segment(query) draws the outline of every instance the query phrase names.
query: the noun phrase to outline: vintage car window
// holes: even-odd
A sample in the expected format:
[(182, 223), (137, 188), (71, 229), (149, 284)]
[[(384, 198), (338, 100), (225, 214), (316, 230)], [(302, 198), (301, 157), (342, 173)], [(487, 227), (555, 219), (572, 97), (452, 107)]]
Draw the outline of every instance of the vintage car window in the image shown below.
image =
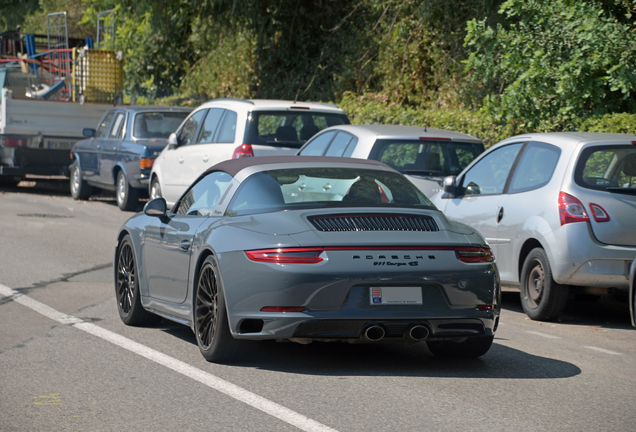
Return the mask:
[(309, 143), (299, 154), (303, 156), (322, 156), (325, 150), (337, 132), (333, 131), (328, 131), (323, 134), (318, 136)]
[(220, 172), (213, 172), (204, 177), (191, 187), (181, 199), (176, 213), (180, 214), (198, 216), (212, 216), (214, 208), (218, 203), (221, 197), (231, 182), (232, 178), (228, 173)]
[(555, 170), (561, 151), (558, 147), (544, 143), (532, 142), (525, 149), (517, 166), (508, 193), (515, 193), (528, 191), (540, 188), (548, 184)]
[(499, 148), (485, 156), (480, 160), (464, 175), (461, 188), (459, 195), (490, 195), (503, 193), (506, 182), (513, 164), (524, 143), (516, 143)]
[(149, 112), (137, 113), (134, 120), (133, 137), (137, 139), (167, 139), (171, 133), (175, 132), (183, 121), (187, 116), (188, 112), (177, 111), (179, 112)]
[(235, 111), (225, 110), (225, 114), (222, 120), (222, 123), (216, 135), (214, 142), (223, 143), (233, 143), (235, 140), (236, 129), (237, 123), (237, 115)]
[(636, 145), (613, 145), (611, 146), (594, 146), (586, 148), (582, 151), (576, 166), (574, 177), (576, 183), (580, 186), (590, 189), (619, 193), (636, 194)]
[(335, 138), (331, 143), (324, 156), (342, 157), (347, 147), (354, 138), (354, 136), (348, 133), (340, 131)]
[(204, 122), (203, 122), (197, 143), (212, 143), (216, 131), (225, 110), (220, 108), (213, 108), (209, 109)]
[(474, 142), (417, 140), (399, 139), (381, 139), (376, 141), (369, 155), (369, 159), (377, 160), (387, 164), (402, 173), (428, 175), (441, 177), (451, 175), (457, 175), (465, 168), (480, 154), (485, 150), (482, 143)]
[(189, 145), (194, 143), (195, 137), (201, 123), (207, 111), (208, 110), (200, 110), (191, 115), (185, 122), (178, 136), (178, 141), (180, 145)]
[(109, 138), (117, 138), (119, 135), (123, 125), (125, 117), (124, 113), (120, 112), (116, 113), (115, 119), (112, 126), (110, 131)]
[(246, 135), (245, 143), (254, 144), (262, 144), (283, 143), (287, 146), (299, 148), (316, 134), (327, 127), (336, 125), (349, 124), (347, 117), (342, 114), (318, 113), (301, 110), (287, 110), (283, 111), (255, 111), (250, 113)]
[(113, 118), (115, 114), (114, 112), (109, 112), (106, 116), (102, 121), (99, 126), (97, 130), (95, 138), (106, 138), (108, 135)]
[(435, 207), (422, 192), (400, 173), (360, 168), (295, 168), (293, 169), (273, 170), (256, 173), (244, 180), (230, 202), (226, 214), (231, 216), (308, 208), (343, 207), (372, 207), (434, 209)]

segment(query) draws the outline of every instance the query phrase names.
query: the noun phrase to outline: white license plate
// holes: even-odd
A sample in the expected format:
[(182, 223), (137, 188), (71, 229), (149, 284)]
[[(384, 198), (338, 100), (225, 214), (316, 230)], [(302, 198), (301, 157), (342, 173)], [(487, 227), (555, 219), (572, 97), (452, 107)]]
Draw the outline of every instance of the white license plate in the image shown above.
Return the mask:
[(370, 305), (422, 305), (422, 291), (421, 287), (370, 287)]

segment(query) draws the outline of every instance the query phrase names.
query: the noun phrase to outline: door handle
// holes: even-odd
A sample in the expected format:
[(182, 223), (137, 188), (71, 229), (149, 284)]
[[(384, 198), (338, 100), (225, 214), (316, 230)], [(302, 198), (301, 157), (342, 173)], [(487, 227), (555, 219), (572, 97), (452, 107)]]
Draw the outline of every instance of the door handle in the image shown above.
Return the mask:
[(332, 187), (332, 185), (328, 183), (323, 186), (323, 190), (326, 191), (330, 190)]
[(182, 157), (179, 158), (179, 163), (183, 164), (184, 162), (184, 158)]
[(497, 217), (497, 223), (498, 223), (502, 220), (504, 213), (503, 207), (502, 206), (499, 210)]
[(102, 146), (101, 145), (97, 145), (96, 148), (98, 149), (102, 149)]
[(180, 246), (179, 246), (182, 251), (188, 251), (191, 245), (191, 242), (188, 240), (183, 240), (180, 242)]
[(203, 157), (203, 162), (207, 162), (209, 161), (209, 157), (210, 156), (206, 155), (204, 156)]

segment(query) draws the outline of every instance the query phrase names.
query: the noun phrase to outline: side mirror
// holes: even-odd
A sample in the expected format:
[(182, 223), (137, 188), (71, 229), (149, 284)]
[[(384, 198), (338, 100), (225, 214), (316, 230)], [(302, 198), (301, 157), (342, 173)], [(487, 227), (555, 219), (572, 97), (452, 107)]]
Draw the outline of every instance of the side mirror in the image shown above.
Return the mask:
[(177, 147), (178, 145), (178, 141), (177, 137), (175, 133), (171, 133), (169, 136), (168, 141), (168, 147), (169, 149), (173, 149)]
[(167, 213), (167, 206), (166, 202), (164, 198), (156, 198), (149, 201), (144, 207), (143, 211), (145, 215), (156, 217), (165, 217)]
[(455, 192), (457, 188), (457, 180), (456, 176), (448, 176), (443, 179), (443, 188), (444, 192), (452, 195), (456, 193)]
[(95, 137), (96, 133), (96, 130), (94, 129), (88, 128), (84, 128), (83, 131), (83, 136), (88, 137)]

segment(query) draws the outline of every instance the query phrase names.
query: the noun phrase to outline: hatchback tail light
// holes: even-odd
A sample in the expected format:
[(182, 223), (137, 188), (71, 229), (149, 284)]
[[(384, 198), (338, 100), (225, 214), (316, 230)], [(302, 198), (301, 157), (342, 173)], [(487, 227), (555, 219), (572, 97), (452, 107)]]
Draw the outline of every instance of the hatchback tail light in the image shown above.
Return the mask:
[(324, 253), (324, 248), (318, 247), (310, 247), (306, 248), (285, 248), (247, 251), (245, 252), (248, 258), (253, 261), (283, 264), (314, 264), (324, 261), (325, 257), (320, 255)]
[(560, 192), (558, 202), (561, 225), (578, 222), (588, 222), (589, 218), (582, 203), (576, 198), (564, 192)]
[(458, 259), (463, 262), (468, 263), (494, 262), (494, 257), (490, 248), (482, 247), (456, 247), (455, 250)]
[(252, 145), (248, 144), (241, 144), (243, 145), (237, 147), (234, 151), (232, 157), (232, 159), (236, 159), (248, 157), (254, 157), (254, 155)]
[(591, 213), (593, 217), (596, 222), (606, 222), (610, 220), (609, 214), (599, 205), (594, 203), (590, 203), (589, 205), (590, 207)]

